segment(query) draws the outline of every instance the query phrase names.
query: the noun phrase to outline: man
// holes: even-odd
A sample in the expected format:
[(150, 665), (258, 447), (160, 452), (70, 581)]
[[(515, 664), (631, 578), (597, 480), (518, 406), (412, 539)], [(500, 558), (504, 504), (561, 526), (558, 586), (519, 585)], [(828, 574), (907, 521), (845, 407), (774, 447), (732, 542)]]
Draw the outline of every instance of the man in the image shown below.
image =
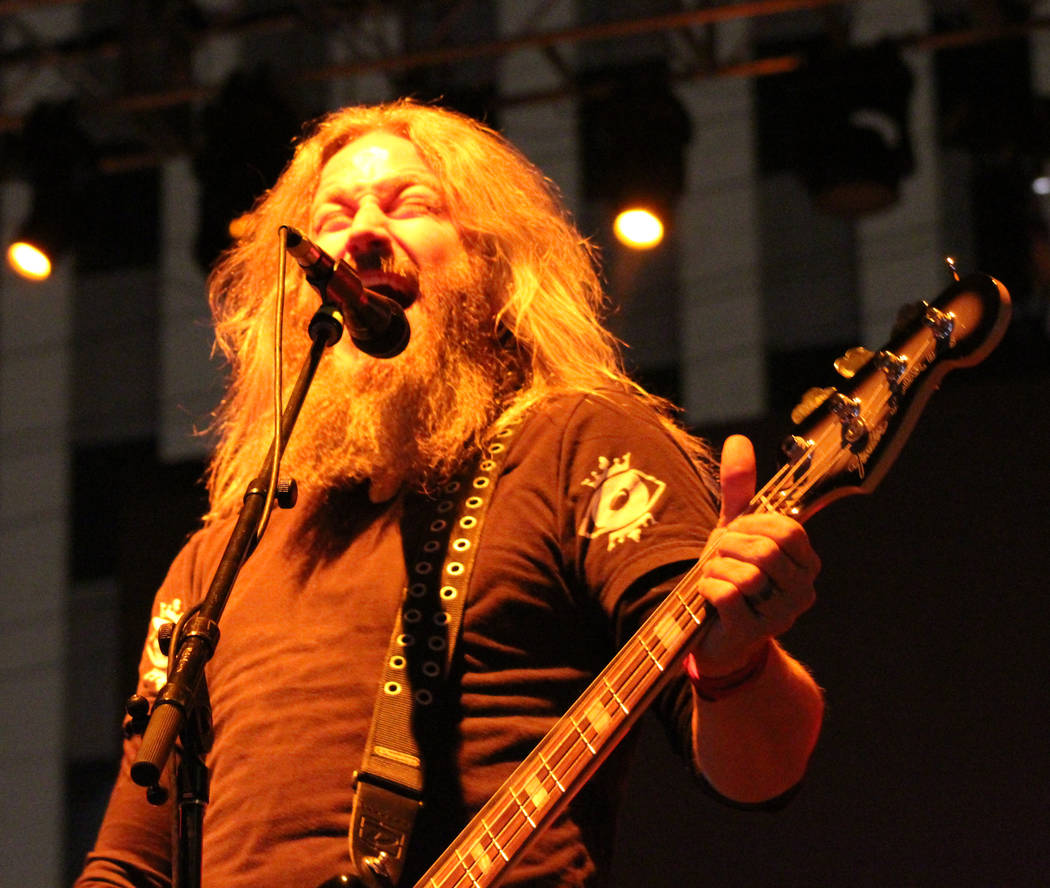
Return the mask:
[[(700, 590), (719, 616), (657, 705), (684, 752), (717, 794), (751, 804), (782, 796), (800, 781), (820, 727), (822, 697), (811, 676), (774, 641), (812, 603), (819, 562), (799, 524), (781, 515), (741, 515), (754, 490), (754, 456), (746, 439), (730, 438), (722, 455), (720, 512), (706, 449), (668, 420), (663, 404), (628, 382), (597, 316), (602, 298), (591, 254), (541, 175), (494, 133), (455, 113), (403, 102), (337, 112), (320, 122), (277, 183), (251, 213), (245, 234), (212, 275), (210, 289), (220, 345), (232, 363), (232, 383), (219, 415), (220, 442), (210, 469), (211, 512), (172, 568), (156, 599), (154, 627), (201, 599), (243, 495), (269, 443), (272, 274), (279, 225), (294, 225), (331, 255), (355, 264), (363, 283), (401, 301), (412, 327), (404, 354), (385, 361), (359, 353), (344, 337), (324, 359), (282, 464), (302, 490), (296, 509), (278, 514), (234, 586), (207, 678), (215, 723), (211, 799), (205, 824), (205, 886), (313, 885), (346, 866), (347, 820), (389, 642), (427, 500), (497, 435), (512, 430), (470, 581), (443, 721), (423, 736), (426, 802), (414, 828), (406, 877), (417, 877), (551, 726), (707, 546)], [(617, 769), (603, 768), (508, 876), (507, 884), (541, 886), (600, 885), (608, 862)], [(164, 885), (169, 871), (168, 814), (149, 805), (127, 777), (132, 741), (94, 852), (78, 885)], [(296, 368), (308, 345), (303, 332), (318, 300), (294, 265), (288, 274), (286, 369)], [(165, 677), (153, 631), (142, 660), (140, 693), (155, 694)]]

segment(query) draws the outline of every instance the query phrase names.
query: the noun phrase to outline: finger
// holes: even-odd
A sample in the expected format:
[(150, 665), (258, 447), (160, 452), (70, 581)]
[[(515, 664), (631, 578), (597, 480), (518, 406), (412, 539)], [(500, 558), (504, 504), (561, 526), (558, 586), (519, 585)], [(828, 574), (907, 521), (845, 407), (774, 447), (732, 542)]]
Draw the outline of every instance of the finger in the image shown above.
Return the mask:
[(739, 577), (735, 580), (715, 576), (705, 578), (702, 588), (702, 594), (717, 616), (717, 632), (712, 634), (718, 636), (709, 640), (709, 654), (716, 654), (719, 652), (710, 648), (745, 648), (759, 638), (770, 634), (770, 630), (757, 612), (750, 607), (745, 596), (741, 594)]
[[(806, 543), (800, 544), (790, 537), (784, 542), (766, 535), (742, 533), (732, 528), (718, 538), (713, 560), (723, 560), (733, 564), (743, 563), (758, 571), (765, 582), (793, 596), (796, 592), (807, 598), (820, 568), (819, 560)], [(706, 572), (710, 574), (726, 570), (725, 566), (710, 564)], [(746, 589), (745, 593), (761, 598), (762, 589)]]
[(751, 565), (726, 559), (717, 566), (716, 572), (704, 578), (702, 593), (718, 614), (726, 635), (748, 644), (758, 634), (776, 636), (786, 632), (800, 615), (810, 608), (815, 601), (815, 591), (810, 583), (797, 584), (789, 590), (773, 586), (767, 577)]
[(740, 435), (733, 435), (725, 440), (722, 451), (720, 472), (722, 499), (719, 524), (724, 525), (739, 515), (747, 506), (755, 493), (756, 477), (755, 454), (750, 440)]
[[(721, 611), (727, 606), (745, 609), (775, 634), (786, 631), (798, 616), (813, 606), (816, 596), (813, 572), (799, 568), (790, 560), (779, 557), (768, 559), (762, 557), (743, 560), (721, 552), (704, 566), (704, 581), (713, 581), (719, 601), (711, 600), (716, 609)], [(772, 546), (768, 539), (760, 538), (755, 545), (762, 547)], [(749, 555), (755, 554), (752, 541), (745, 545)], [(740, 539), (737, 534), (736, 539), (726, 541), (731, 550)]]
[(725, 538), (733, 534), (763, 537), (770, 539), (784, 556), (790, 559), (800, 568), (811, 571), (815, 577), (821, 571), (821, 560), (813, 548), (804, 527), (792, 518), (774, 513), (757, 513), (740, 516), (736, 519), (718, 535), (716, 547), (718, 551), (726, 551)]

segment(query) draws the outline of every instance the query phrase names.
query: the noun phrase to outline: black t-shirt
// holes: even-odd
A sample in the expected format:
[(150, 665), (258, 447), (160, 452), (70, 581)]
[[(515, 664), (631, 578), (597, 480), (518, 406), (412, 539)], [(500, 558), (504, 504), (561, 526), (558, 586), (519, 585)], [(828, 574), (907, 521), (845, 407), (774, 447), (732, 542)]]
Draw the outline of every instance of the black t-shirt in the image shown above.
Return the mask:
[[(696, 559), (718, 514), (713, 497), (694, 467), (649, 409), (627, 395), (562, 396), (533, 411), (512, 440), (480, 540), (457, 649), (458, 700), (454, 718), (429, 743), (427, 804), (416, 825), (410, 867), (425, 868), (573, 702), (647, 614), (668, 585), (658, 583)], [(221, 622), (221, 641), (206, 671), (215, 724), (211, 798), (205, 821), (203, 884), (225, 888), (315, 885), (345, 868), (352, 774), (361, 761), (383, 663), (405, 580), (414, 498), (372, 505), (362, 490), (334, 492), (274, 515), (265, 538), (241, 571)], [(608, 860), (618, 771), (614, 759), (605, 766), (509, 876), (508, 885), (598, 885)], [(166, 885), (169, 862), (169, 820), (166, 811), (150, 807), (127, 775), (135, 744), (131, 741), (98, 842), (79, 885)], [(230, 533), (222, 523), (196, 534), (177, 558), (158, 594), (140, 671), (140, 693), (155, 694), (164, 681), (165, 662), (156, 645), (156, 628), (202, 598)], [(681, 686), (668, 691), (662, 704), (674, 734), (688, 736), (688, 696)]]

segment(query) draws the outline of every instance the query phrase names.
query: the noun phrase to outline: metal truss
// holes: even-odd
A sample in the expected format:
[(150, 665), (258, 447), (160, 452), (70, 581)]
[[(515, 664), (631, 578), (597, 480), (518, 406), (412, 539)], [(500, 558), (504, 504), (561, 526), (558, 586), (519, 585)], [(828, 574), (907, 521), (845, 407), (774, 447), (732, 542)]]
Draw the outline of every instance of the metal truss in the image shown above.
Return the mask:
[[(428, 69), (528, 53), (538, 54), (555, 74), (553, 87), (529, 91), (503, 85), (495, 103), (513, 105), (549, 101), (578, 93), (580, 85), (570, 54), (573, 48), (600, 41), (625, 41), (644, 35), (664, 35), (671, 76), (680, 80), (720, 76), (752, 77), (795, 70), (805, 59), (794, 53), (761, 55), (747, 38), (730, 47), (718, 46), (717, 27), (728, 23), (810, 15), (814, 26), (833, 38), (845, 33), (852, 0), (746, 0), (742, 2), (636, 3), (631, 17), (559, 27), (549, 23), (575, 11), (579, 0), (527, 0), (513, 32), (478, 36), (474, 23), (491, 0), (293, 0), (266, 3), (262, 0), (124, 0), (113, 24), (92, 28), (90, 10), (102, 0), (0, 0), (0, 73), (11, 85), (46, 67), (59, 75), (81, 104), (81, 114), (143, 143), (147, 154), (168, 155), (185, 150), (191, 137), (177, 112), (213, 97), (217, 86), (193, 81), (191, 60), (195, 51), (213, 39), (238, 37), (249, 43), (257, 36), (311, 33), (340, 46), (340, 61), (319, 64), (302, 61), (293, 70), (290, 79), (304, 85), (379, 73), (393, 78)], [(1018, 25), (1002, 22), (940, 34), (915, 34), (902, 43), (930, 47), (994, 39), (1050, 24), (1050, 19), (1031, 19)], [(29, 15), (60, 7), (81, 7), (83, 24), (75, 38), (49, 42), (33, 31)], [(0, 107), (0, 133), (20, 128), (21, 118), (6, 100)], [(405, 25), (425, 14), (427, 25), (423, 37)]]

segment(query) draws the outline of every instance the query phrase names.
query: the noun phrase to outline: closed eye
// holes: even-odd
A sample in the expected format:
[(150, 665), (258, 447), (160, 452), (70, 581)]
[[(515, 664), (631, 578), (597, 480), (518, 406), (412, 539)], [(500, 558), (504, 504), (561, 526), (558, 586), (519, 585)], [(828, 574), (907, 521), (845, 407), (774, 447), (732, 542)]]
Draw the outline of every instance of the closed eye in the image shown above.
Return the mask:
[(314, 234), (343, 230), (352, 224), (354, 216), (354, 208), (343, 205), (330, 204), (324, 208), (315, 216), (312, 227)]
[(399, 192), (392, 200), (386, 210), (392, 218), (408, 218), (421, 215), (437, 215), (443, 211), (442, 203), (438, 195), (426, 188), (412, 187)]

